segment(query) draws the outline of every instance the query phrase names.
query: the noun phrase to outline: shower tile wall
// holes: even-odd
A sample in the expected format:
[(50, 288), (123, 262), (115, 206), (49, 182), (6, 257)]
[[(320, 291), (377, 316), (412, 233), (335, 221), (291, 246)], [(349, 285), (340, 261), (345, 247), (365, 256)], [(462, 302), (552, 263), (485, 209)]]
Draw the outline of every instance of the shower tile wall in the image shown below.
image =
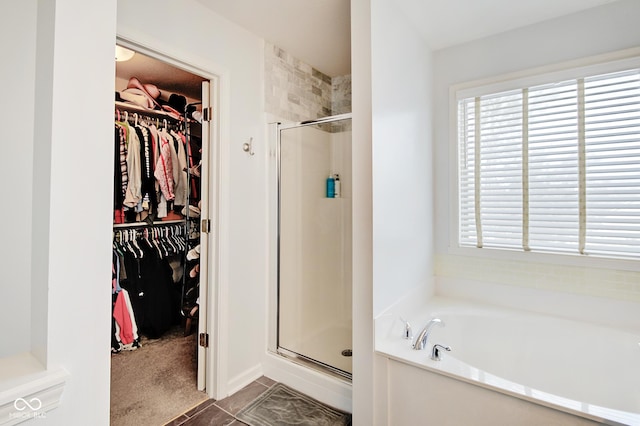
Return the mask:
[(296, 122), (344, 113), (351, 112), (351, 79), (350, 75), (332, 78), (309, 65), (301, 61), (282, 49), (270, 43), (265, 43), (265, 111), (281, 119)]

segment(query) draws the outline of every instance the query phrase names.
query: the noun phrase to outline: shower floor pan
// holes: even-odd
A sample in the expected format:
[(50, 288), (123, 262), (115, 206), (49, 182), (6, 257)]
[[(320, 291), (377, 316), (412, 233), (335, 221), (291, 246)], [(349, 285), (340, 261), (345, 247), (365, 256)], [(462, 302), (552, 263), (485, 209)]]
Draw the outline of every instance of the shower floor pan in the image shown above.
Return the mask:
[(345, 328), (331, 328), (323, 331), (312, 336), (307, 336), (304, 341), (298, 342), (294, 345), (280, 346), (277, 351), (282, 355), (293, 360), (310, 367), (325, 371), (343, 378), (351, 379), (352, 369), (352, 334), (351, 329)]

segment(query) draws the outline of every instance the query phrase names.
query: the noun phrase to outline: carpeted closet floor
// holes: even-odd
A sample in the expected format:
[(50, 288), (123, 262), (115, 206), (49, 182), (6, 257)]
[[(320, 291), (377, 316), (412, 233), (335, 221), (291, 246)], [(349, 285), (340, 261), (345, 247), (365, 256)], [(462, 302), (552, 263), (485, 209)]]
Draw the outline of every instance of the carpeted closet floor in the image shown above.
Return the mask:
[(154, 340), (142, 338), (141, 347), (133, 351), (123, 351), (111, 356), (111, 426), (146, 425), (161, 425), (209, 398), (206, 394), (196, 390), (197, 359), (196, 354), (196, 332), (184, 338), (184, 327), (175, 326), (159, 339)]

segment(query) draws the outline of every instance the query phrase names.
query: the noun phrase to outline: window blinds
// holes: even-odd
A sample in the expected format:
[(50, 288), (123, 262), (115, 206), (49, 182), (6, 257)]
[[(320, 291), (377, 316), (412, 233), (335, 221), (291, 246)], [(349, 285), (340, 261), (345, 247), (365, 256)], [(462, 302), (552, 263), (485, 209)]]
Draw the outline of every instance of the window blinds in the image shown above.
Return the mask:
[(468, 246), (608, 256), (640, 257), (640, 69), (602, 74), (458, 100), (459, 196), (459, 245)]

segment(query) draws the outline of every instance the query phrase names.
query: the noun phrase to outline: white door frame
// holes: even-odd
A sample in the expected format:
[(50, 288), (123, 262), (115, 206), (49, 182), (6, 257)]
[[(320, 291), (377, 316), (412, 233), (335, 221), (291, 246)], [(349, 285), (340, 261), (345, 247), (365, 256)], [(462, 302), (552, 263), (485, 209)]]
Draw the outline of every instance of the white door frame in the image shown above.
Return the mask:
[(227, 395), (227, 358), (223, 349), (227, 347), (228, 334), (227, 330), (228, 318), (227, 310), (228, 290), (219, 283), (228, 282), (222, 278), (228, 276), (227, 262), (220, 260), (225, 258), (223, 247), (228, 246), (228, 234), (220, 231), (227, 228), (228, 218), (227, 209), (221, 207), (221, 201), (229, 199), (224, 195), (228, 193), (228, 170), (223, 167), (222, 157), (228, 154), (228, 148), (221, 141), (229, 139), (229, 72), (219, 67), (212, 71), (207, 70), (212, 66), (205, 67), (199, 66), (188, 60), (182, 61), (178, 52), (167, 52), (153, 46), (151, 42), (145, 43), (118, 33), (116, 39), (116, 43), (210, 80), (211, 89), (210, 105), (213, 111), (210, 128), (208, 197), (209, 201), (208, 206), (209, 217), (201, 217), (201, 219), (210, 219), (211, 223), (208, 241), (209, 252), (206, 260), (208, 265), (206, 309), (206, 317), (204, 327), (209, 333), (209, 346), (206, 350), (206, 369), (205, 386), (207, 395), (217, 400)]

